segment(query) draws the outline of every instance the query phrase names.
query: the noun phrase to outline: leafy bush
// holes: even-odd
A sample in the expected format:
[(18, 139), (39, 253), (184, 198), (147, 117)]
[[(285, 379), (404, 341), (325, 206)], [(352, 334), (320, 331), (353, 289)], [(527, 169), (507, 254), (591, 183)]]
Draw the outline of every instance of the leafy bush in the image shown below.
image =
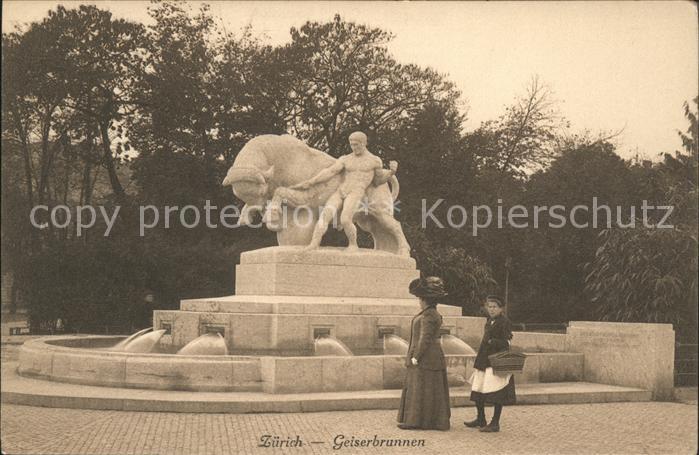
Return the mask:
[(586, 289), (598, 317), (603, 320), (633, 322), (671, 323), (682, 333), (696, 329), (697, 275), (697, 239), (678, 230), (650, 229), (606, 229), (599, 235), (603, 242), (596, 252), (595, 259), (587, 265)]

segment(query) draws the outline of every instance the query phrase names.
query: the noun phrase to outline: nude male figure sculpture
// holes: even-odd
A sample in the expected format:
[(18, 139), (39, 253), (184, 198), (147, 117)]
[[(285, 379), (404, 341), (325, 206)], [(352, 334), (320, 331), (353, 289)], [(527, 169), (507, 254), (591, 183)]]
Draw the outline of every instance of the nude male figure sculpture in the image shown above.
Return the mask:
[[(290, 188), (305, 190), (319, 183), (325, 182), (341, 172), (344, 178), (337, 190), (329, 197), (315, 227), (308, 249), (318, 248), (329, 223), (334, 219), (338, 211), (341, 211), (340, 218), (341, 226), (347, 236), (349, 244), (347, 250), (351, 252), (358, 250), (357, 239), (357, 230), (353, 222), (353, 218), (359, 209), (362, 202), (370, 185), (380, 185), (387, 182), (397, 171), (398, 164), (395, 160), (390, 162), (388, 171), (383, 169), (381, 159), (367, 150), (367, 136), (361, 132), (354, 132), (349, 137), (349, 141), (352, 152), (338, 159), (336, 163), (320, 172), (313, 177)], [(400, 233), (400, 238), (404, 239), (400, 225), (392, 216), (387, 215), (391, 220), (382, 220)], [(409, 255), (409, 247), (406, 242), (400, 248), (399, 254)]]

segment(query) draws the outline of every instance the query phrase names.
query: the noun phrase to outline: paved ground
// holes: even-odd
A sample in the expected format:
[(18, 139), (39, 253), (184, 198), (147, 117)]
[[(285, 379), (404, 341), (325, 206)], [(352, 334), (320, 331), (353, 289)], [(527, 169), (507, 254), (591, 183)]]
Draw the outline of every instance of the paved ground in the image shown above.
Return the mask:
[[(697, 404), (645, 402), (571, 405), (517, 406), (504, 409), (501, 434), (486, 434), (463, 427), (462, 421), (473, 413), (473, 408), (457, 408), (453, 410), (451, 432), (403, 431), (394, 427), (394, 411), (353, 411), (295, 414), (196, 414), (95, 411), (3, 405), (1, 415), (2, 450), (9, 454), (210, 454), (283, 453), (287, 454), (362, 453), (441, 454), (445, 453), (478, 454), (697, 454)], [(339, 437), (373, 440), (375, 434), (380, 439), (406, 438), (424, 441), (424, 447), (378, 448), (348, 447), (333, 451), (333, 441)], [(296, 448), (258, 448), (262, 435), (273, 435), (282, 440), (299, 436), (304, 446)]]

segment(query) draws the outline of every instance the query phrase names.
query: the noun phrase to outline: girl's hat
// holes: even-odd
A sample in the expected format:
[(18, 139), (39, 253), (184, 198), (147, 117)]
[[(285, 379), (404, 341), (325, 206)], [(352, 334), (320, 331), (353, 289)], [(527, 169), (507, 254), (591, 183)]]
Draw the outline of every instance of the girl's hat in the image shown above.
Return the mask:
[(493, 295), (489, 295), (488, 297), (487, 295), (485, 302), (491, 301), (495, 303), (500, 307), (504, 307), (506, 305), (505, 304), (501, 298), (497, 296)]
[(434, 276), (424, 278), (416, 279), (411, 282), (409, 286), (409, 292), (417, 297), (430, 298), (444, 297), (444, 296), (448, 295), (444, 287), (444, 283), (441, 278)]

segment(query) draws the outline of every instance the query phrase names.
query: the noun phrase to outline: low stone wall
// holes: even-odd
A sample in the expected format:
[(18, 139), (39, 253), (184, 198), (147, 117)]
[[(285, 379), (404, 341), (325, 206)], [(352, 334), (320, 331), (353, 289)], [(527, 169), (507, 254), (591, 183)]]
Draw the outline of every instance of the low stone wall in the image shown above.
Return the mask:
[(95, 347), (113, 344), (122, 338), (93, 336), (88, 338), (42, 339), (28, 341), (20, 348), (18, 373), (23, 376), (77, 384), (103, 386), (167, 390), (208, 391), (261, 391), (261, 383), (258, 359), (232, 356), (177, 356), (165, 354), (147, 354), (125, 353), (95, 349)]
[(566, 352), (566, 334), (529, 332), (514, 332), (511, 342), (511, 346), (513, 350), (524, 352)]
[(527, 353), (523, 372), (515, 374), (515, 383), (564, 382), (583, 381), (583, 375), (584, 355), (577, 353)]
[[(568, 377), (577, 379), (566, 379), (640, 388), (651, 391), (654, 400), (672, 400), (673, 384), (675, 334), (671, 324), (625, 323), (590, 321), (571, 321), (565, 334), (526, 332), (515, 332), (512, 341), (512, 349), (530, 354), (523, 374), (516, 376), (522, 382), (535, 375), (530, 369), (535, 368), (534, 364), (542, 362), (543, 356), (536, 360), (531, 359), (531, 353), (564, 352), (580, 354), (583, 359), (583, 374), (579, 378), (577, 373), (563, 374), (559, 371), (551, 372), (551, 377)], [(541, 363), (539, 367), (541, 374), (539, 381), (548, 382), (547, 376), (553, 365)], [(560, 358), (556, 357), (554, 362), (559, 362)]]
[(651, 391), (654, 400), (673, 400), (673, 382), (675, 335), (672, 325), (666, 324), (591, 322), (581, 321), (570, 322), (566, 335), (566, 350), (584, 354), (584, 381), (641, 388)]
[[(264, 391), (268, 393), (304, 393), (394, 389), (402, 388), (406, 369), (404, 356), (392, 356), (379, 355), (375, 356), (353, 356), (349, 357), (327, 356), (305, 357), (261, 357), (261, 373)], [(472, 370), (474, 356), (455, 356), (447, 356), (448, 374), (452, 386), (464, 385)]]
[[(334, 392), (341, 391), (393, 389), (402, 388), (406, 369), (404, 356), (380, 356), (331, 357), (261, 357), (261, 375), (263, 383), (263, 390), (268, 393)], [(574, 353), (532, 353), (526, 358), (524, 371), (515, 375), (515, 382), (522, 383), (581, 381), (583, 377), (583, 355)], [(473, 371), (474, 355), (447, 355), (447, 373), (450, 386), (462, 386), (469, 379)]]

